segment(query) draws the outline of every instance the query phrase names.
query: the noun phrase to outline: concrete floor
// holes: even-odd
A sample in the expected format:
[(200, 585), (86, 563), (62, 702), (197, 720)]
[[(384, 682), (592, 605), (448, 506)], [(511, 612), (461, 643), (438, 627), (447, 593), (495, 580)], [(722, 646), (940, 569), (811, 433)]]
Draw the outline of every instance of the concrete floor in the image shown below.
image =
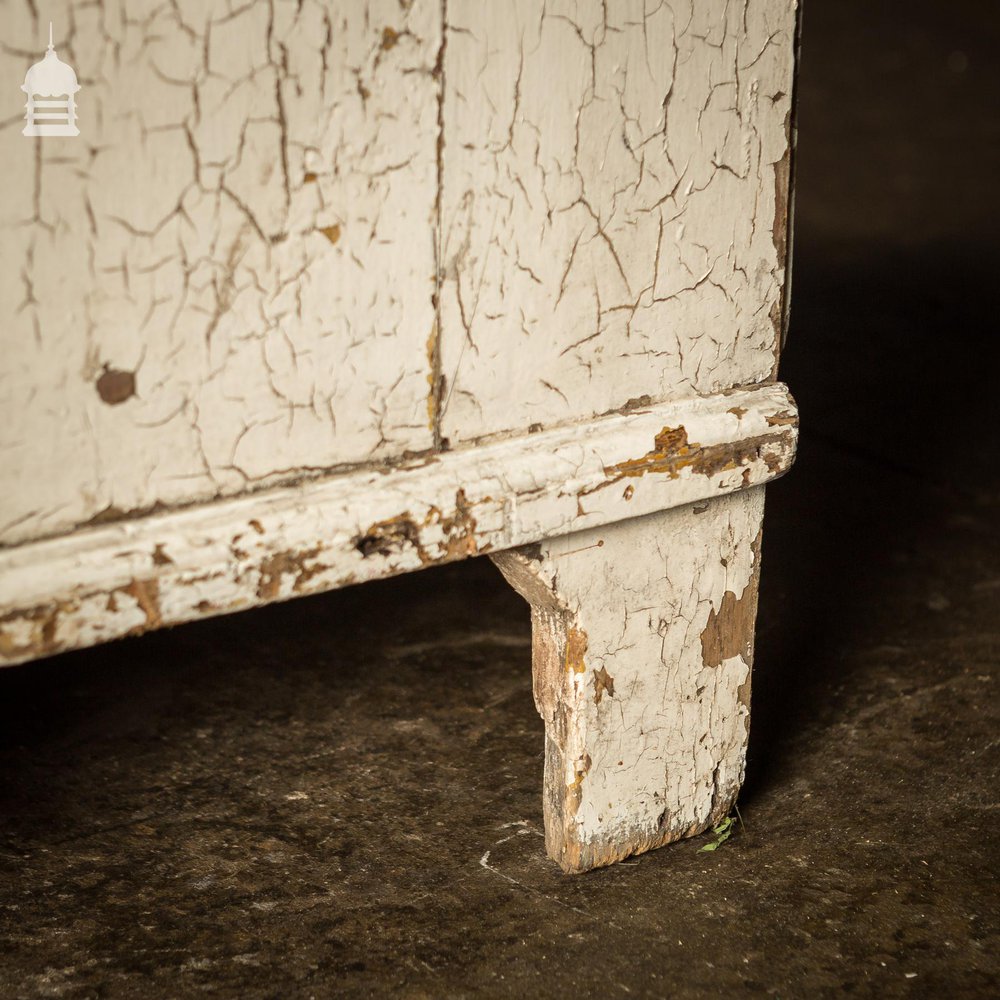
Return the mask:
[(748, 782), (740, 804), (746, 828), (712, 855), (688, 841), (584, 877), (566, 878), (543, 856), (541, 832), (542, 727), (530, 700), (528, 610), (483, 560), (71, 654), (0, 674), (0, 996), (15, 997), (595, 996), (992, 997), (999, 995), (997, 662), (1000, 657), (1000, 465), (997, 461), (997, 179), (1000, 175), (1000, 27), (991, 2), (909, 3), (905, 9), (854, 1), (807, 5), (801, 85), (798, 230), (792, 333), (782, 372), (801, 402), (803, 433), (799, 465), (769, 492)]

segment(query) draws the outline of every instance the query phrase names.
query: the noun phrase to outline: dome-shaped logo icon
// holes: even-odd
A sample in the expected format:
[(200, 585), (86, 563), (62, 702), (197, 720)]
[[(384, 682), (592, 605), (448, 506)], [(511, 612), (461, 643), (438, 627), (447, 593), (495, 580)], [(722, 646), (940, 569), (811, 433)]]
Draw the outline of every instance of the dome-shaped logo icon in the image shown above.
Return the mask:
[(21, 88), (27, 95), (24, 136), (76, 136), (80, 134), (76, 124), (75, 94), (81, 89), (73, 68), (59, 59), (54, 48), (52, 38), (52, 25), (50, 21), (49, 30), (49, 44), (44, 59), (30, 67)]

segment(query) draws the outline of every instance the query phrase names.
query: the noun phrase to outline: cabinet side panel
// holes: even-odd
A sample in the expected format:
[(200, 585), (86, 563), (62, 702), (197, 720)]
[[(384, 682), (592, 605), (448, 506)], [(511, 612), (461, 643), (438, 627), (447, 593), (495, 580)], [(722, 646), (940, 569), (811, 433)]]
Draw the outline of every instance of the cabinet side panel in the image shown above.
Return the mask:
[(710, 392), (769, 379), (776, 366), (785, 265), (788, 135), (794, 60), (795, 0), (689, 0), (651, 5), (640, 0), (490, 4), (448, 0), (445, 53), (442, 221), (442, 434), (453, 441), (588, 418), (628, 404)]
[(28, 67), (43, 57), (51, 17), (57, 54), (78, 74), (78, 137), (23, 137), (23, 121), (8, 112), (2, 130), (5, 182), (0, 189), (0, 405), (4, 487), (0, 497), (0, 543), (18, 542), (141, 511), (228, 496), (354, 463), (376, 461), (433, 445), (433, 411), (429, 403), (434, 306), (440, 27), (439, 0), (233, 4), (220, 0), (179, 0), (165, 4), (51, 2), (38, 20), (33, 3), (4, 4), (5, 47), (0, 54), (0, 87), (14, 109)]

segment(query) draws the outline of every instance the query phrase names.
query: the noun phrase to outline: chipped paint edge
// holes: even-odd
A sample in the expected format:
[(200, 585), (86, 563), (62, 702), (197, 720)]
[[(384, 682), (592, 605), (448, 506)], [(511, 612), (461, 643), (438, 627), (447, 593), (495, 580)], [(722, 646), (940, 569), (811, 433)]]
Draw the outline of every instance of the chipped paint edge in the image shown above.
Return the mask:
[(10, 665), (108, 640), (526, 544), (720, 496), (765, 483), (785, 473), (793, 464), (797, 440), (797, 408), (786, 386), (775, 383), (708, 396), (678, 400), (588, 422), (440, 454), (387, 470), (365, 470), (225, 501), (142, 517), (0, 550), (0, 665)]

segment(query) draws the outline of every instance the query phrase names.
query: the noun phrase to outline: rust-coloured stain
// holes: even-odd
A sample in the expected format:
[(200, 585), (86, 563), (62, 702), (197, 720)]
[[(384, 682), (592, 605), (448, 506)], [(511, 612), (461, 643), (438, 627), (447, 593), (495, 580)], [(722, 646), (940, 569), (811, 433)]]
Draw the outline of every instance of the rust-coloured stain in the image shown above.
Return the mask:
[(429, 428), (434, 432), (437, 427), (437, 422), (443, 387), (443, 376), (437, 375), (440, 366), (438, 327), (436, 319), (432, 326), (426, 344), (426, 351), (429, 369), (427, 380), (429, 388), (427, 402)]
[(399, 33), (394, 29), (390, 27), (385, 27), (382, 32), (380, 47), (384, 51), (388, 51), (395, 47), (399, 38)]
[(582, 798), (582, 781), (592, 767), (592, 759), (589, 753), (585, 753), (583, 758), (577, 761), (574, 766), (575, 775), (574, 779), (567, 787), (567, 816), (573, 816), (578, 811)]
[(265, 533), (265, 529), (259, 520), (255, 519), (250, 519), (248, 523), (249, 525), (257, 534), (262, 535)]
[(103, 401), (110, 405), (119, 405), (135, 395), (135, 377), (134, 372), (115, 369), (105, 366), (104, 370), (95, 383), (98, 394)]
[(478, 550), (476, 535), (477, 522), (471, 511), (471, 506), (468, 502), (464, 490), (460, 488), (456, 493), (454, 517), (441, 519), (441, 527), (448, 536), (445, 545), (445, 558), (449, 560), (461, 558), (477, 554)]
[(752, 656), (757, 600), (757, 579), (754, 573), (740, 597), (732, 591), (726, 591), (718, 611), (713, 608), (710, 612), (706, 626), (701, 635), (703, 664), (710, 667), (718, 667), (727, 659), (741, 655), (749, 665)]
[(614, 679), (607, 672), (603, 665), (600, 669), (594, 672), (595, 703), (599, 705), (605, 692), (611, 698), (614, 694)]
[(278, 596), (283, 576), (287, 574), (295, 576), (293, 591), (298, 593), (310, 579), (329, 567), (315, 562), (312, 566), (306, 564), (316, 559), (321, 550), (320, 545), (300, 552), (280, 552), (266, 558), (260, 565), (260, 576), (257, 589), (257, 597), (266, 600), (272, 600)]
[[(60, 602), (55, 604), (43, 605), (33, 608), (9, 613), (0, 618), (0, 656), (9, 659), (18, 659), (27, 656), (36, 657), (48, 655), (58, 651), (61, 645), (57, 639), (57, 626), (59, 613), (70, 607)], [(26, 622), (31, 622), (31, 632), (27, 641), (20, 643), (7, 633), (5, 626), (9, 624), (14, 625)]]
[(162, 619), (159, 606), (159, 583), (154, 577), (150, 579), (133, 579), (126, 587), (118, 588), (120, 592), (126, 594), (134, 599), (145, 616), (145, 621), (138, 631), (158, 628), (162, 623)]
[(735, 406), (728, 409), (727, 412), (734, 415), (739, 419), (740, 419), (748, 412), (747, 408), (739, 406)]
[(565, 648), (565, 661), (564, 665), (567, 672), (583, 673), (586, 669), (584, 657), (588, 646), (588, 636), (584, 630), (571, 626), (567, 628)]
[(684, 426), (673, 428), (665, 427), (655, 436), (652, 449), (643, 456), (605, 467), (604, 471), (609, 480), (599, 486), (583, 491), (580, 495), (596, 491), (627, 477), (636, 477), (652, 473), (663, 473), (676, 480), (684, 469), (690, 468), (697, 474), (707, 476), (746, 466), (759, 459), (764, 460), (771, 472), (781, 471), (781, 456), (767, 445), (783, 443), (783, 435), (779, 432), (738, 441), (705, 446), (689, 441)]
[(328, 239), (332, 244), (336, 244), (339, 240), (341, 232), (341, 226), (338, 224), (334, 224), (324, 227), (319, 227), (318, 231)]
[(155, 546), (151, 557), (154, 565), (159, 566), (170, 565), (174, 562), (166, 552), (162, 543), (155, 544)]

